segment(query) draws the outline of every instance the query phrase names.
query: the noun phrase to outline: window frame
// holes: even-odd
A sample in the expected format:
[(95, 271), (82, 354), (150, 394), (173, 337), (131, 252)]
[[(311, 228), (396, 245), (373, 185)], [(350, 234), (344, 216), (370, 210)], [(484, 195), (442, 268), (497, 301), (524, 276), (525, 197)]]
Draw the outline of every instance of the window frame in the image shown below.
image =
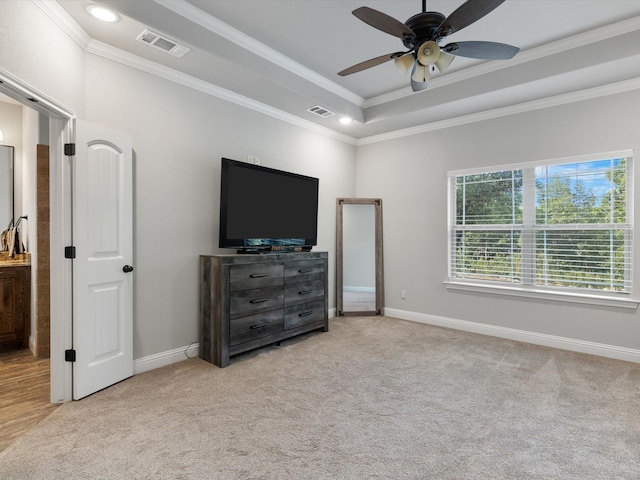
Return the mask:
[[(619, 151), (546, 160), (458, 170), (447, 172), (448, 192), (447, 215), (447, 279), (444, 283), (447, 289), (500, 294), (522, 297), (634, 309), (638, 307), (640, 301), (633, 298), (634, 288), (633, 282), (634, 270), (634, 211), (633, 207), (634, 189), (633, 181), (634, 163), (633, 150)], [(629, 252), (625, 262), (629, 264), (628, 277), (630, 284), (629, 291), (612, 291), (584, 289), (569, 286), (557, 287), (535, 285), (535, 281), (526, 282), (525, 271), (520, 275), (523, 283), (517, 284), (506, 282), (455, 277), (455, 236), (458, 230), (456, 223), (456, 178), (460, 176), (476, 175), (518, 170), (522, 170), (523, 182), (522, 198), (523, 208), (523, 224), (504, 224), (501, 229), (521, 231), (523, 235), (530, 234), (535, 235), (540, 228), (535, 219), (535, 188), (524, 188), (525, 171), (535, 174), (535, 168), (540, 167), (612, 159), (626, 158), (626, 209), (627, 221), (624, 225), (630, 233)], [(493, 230), (496, 225), (481, 226), (464, 229)], [(586, 223), (580, 225), (600, 225), (600, 229), (604, 224)], [(530, 203), (527, 208), (524, 203)], [(535, 268), (535, 262), (530, 264)], [(569, 224), (557, 224), (563, 226)]]

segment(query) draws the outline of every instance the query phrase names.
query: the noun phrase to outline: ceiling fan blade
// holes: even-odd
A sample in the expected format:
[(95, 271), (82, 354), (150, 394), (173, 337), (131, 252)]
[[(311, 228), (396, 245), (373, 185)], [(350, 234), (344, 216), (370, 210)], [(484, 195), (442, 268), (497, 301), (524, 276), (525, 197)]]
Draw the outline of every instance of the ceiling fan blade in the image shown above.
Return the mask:
[(441, 51), (439, 56), (437, 60), (436, 59), (435, 64), (438, 69), (440, 73), (445, 73), (444, 72), (448, 67), (455, 57), (443, 51)]
[(519, 48), (511, 45), (501, 43), (482, 41), (463, 41), (465, 42), (450, 43), (441, 48), (442, 51), (452, 55), (471, 58), (492, 60), (509, 59), (513, 57), (519, 52)]
[(436, 34), (436, 38), (442, 38), (458, 31), (470, 25), (486, 15), (502, 4), (506, 0), (468, 0), (446, 18), (438, 28)]
[(355, 16), (367, 24), (384, 32), (402, 39), (405, 36), (415, 36), (413, 31), (403, 23), (381, 12), (368, 7), (360, 7), (352, 12)]
[(416, 60), (412, 71), (411, 80), (411, 87), (413, 92), (421, 91), (427, 88), (430, 79), (429, 66), (425, 66), (421, 64), (418, 60)]
[(387, 54), (376, 57), (357, 64), (347, 68), (337, 73), (340, 76), (344, 76), (359, 72), (381, 64), (403, 55), (408, 52), (394, 52), (396, 53)]

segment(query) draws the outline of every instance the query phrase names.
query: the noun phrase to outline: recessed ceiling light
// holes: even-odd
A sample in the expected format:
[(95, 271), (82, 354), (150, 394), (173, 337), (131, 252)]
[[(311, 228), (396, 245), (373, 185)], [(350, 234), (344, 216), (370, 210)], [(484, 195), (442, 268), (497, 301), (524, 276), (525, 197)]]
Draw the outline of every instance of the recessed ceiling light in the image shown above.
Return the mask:
[(120, 19), (119, 15), (112, 10), (100, 5), (93, 4), (86, 7), (89, 14), (95, 18), (105, 22), (109, 22), (111, 23), (116, 22)]
[(341, 117), (339, 120), (341, 124), (347, 125), (351, 123), (352, 122), (352, 118), (348, 117), (344, 116), (346, 117)]

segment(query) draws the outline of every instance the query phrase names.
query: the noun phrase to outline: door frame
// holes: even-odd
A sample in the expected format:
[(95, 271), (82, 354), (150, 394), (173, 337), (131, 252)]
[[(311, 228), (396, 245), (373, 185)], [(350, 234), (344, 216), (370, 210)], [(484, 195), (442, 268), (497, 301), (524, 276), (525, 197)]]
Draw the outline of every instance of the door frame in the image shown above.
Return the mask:
[(72, 188), (71, 159), (64, 155), (64, 144), (75, 142), (74, 122), (76, 115), (72, 110), (47, 96), (0, 67), (0, 91), (24, 105), (35, 110), (49, 118), (50, 172), (50, 275), (51, 279), (50, 312), (50, 395), (51, 403), (62, 403), (72, 400), (72, 364), (65, 361), (64, 351), (72, 347), (72, 263), (63, 257), (64, 247), (72, 244), (71, 201)]

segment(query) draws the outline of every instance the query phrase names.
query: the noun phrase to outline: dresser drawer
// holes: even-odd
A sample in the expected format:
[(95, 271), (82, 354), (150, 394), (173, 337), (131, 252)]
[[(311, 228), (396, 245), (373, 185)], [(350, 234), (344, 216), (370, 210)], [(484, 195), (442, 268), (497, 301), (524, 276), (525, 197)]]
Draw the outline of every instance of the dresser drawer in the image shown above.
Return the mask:
[(325, 293), (324, 288), (324, 282), (321, 280), (315, 280), (313, 281), (301, 282), (293, 284), (289, 284), (285, 285), (285, 306), (309, 302), (320, 298), (324, 298)]
[(233, 346), (283, 331), (283, 310), (279, 309), (259, 314), (232, 319), (230, 322), (229, 337), (230, 346)]
[(234, 291), (252, 289), (279, 285), (283, 285), (284, 281), (284, 265), (275, 263), (267, 263), (263, 264), (258, 264), (236, 265), (229, 267), (230, 291)]
[(290, 306), (285, 309), (284, 324), (284, 329), (286, 330), (307, 324), (323, 320), (326, 318), (325, 311), (325, 304), (324, 300), (318, 300), (313, 302), (297, 305)]
[(324, 277), (325, 264), (316, 260), (302, 260), (304, 261), (287, 262), (285, 268), (285, 283), (293, 283), (314, 280), (322, 280)]
[(275, 309), (281, 309), (283, 306), (283, 300), (284, 294), (282, 285), (276, 287), (260, 288), (248, 290), (235, 291), (230, 293), (229, 298), (229, 310), (230, 318), (234, 318)]

